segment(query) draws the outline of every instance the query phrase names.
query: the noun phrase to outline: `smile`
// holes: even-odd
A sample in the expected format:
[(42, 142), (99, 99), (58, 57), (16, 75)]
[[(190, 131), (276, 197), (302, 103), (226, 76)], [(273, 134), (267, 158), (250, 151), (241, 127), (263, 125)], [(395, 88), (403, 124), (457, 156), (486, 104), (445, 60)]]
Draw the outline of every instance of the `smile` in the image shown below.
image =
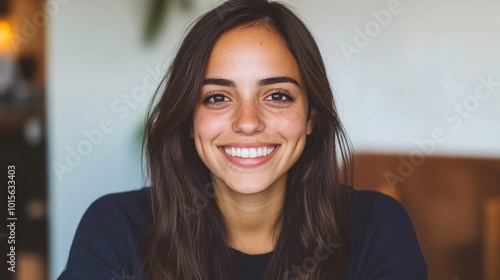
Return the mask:
[(274, 146), (270, 147), (261, 147), (251, 148), (229, 147), (223, 147), (222, 150), (228, 155), (232, 157), (245, 158), (255, 158), (264, 157), (272, 153), (277, 147), (278, 146)]

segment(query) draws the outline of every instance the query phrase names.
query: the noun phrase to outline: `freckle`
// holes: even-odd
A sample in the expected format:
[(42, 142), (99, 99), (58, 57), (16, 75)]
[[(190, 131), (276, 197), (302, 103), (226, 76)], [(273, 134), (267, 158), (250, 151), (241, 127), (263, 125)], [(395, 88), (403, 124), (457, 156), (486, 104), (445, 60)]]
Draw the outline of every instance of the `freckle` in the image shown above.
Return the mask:
[(260, 42), (261, 45), (263, 45), (263, 42)]

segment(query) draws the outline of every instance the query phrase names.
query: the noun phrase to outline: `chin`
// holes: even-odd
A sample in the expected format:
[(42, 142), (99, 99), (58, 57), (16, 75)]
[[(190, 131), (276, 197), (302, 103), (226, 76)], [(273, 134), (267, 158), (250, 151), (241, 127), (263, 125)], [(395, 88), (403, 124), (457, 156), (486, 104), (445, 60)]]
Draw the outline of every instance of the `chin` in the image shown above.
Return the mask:
[(233, 191), (238, 193), (247, 195), (260, 193), (269, 188), (265, 186), (239, 186), (237, 187), (230, 187)]
[(242, 194), (255, 194), (263, 192), (271, 188), (273, 184), (273, 180), (262, 180), (262, 176), (254, 177), (256, 176), (248, 176), (240, 175), (237, 179), (233, 180), (230, 179), (222, 181), (234, 192)]

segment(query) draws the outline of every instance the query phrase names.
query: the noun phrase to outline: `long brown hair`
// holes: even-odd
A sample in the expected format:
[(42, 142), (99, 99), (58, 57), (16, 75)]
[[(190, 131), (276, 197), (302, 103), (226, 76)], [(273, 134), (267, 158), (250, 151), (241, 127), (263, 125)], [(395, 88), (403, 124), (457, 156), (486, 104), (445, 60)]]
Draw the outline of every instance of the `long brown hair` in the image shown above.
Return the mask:
[(313, 37), (300, 19), (283, 4), (264, 0), (226, 2), (200, 17), (192, 26), (183, 40), (159, 90), (153, 100), (145, 128), (144, 143), (151, 183), (151, 201), (152, 219), (148, 237), (145, 241), (143, 271), (148, 280), (231, 280), (236, 278), (234, 251), (227, 245), (228, 233), (220, 211), (214, 199), (209, 169), (200, 160), (189, 132), (192, 124), (193, 111), (200, 94), (206, 66), (214, 44), (223, 33), (234, 28), (256, 24), (265, 24), (278, 32), (297, 61), (301, 72), (310, 108), (314, 108), (316, 114), (313, 131), (308, 137), (302, 155), (288, 173), (284, 208), (281, 214), (282, 226), (265, 278), (269, 280), (284, 279), (344, 279), (348, 265), (348, 222), (350, 203), (348, 187), (351, 177), (350, 148), (334, 104), (332, 92), (321, 55)]

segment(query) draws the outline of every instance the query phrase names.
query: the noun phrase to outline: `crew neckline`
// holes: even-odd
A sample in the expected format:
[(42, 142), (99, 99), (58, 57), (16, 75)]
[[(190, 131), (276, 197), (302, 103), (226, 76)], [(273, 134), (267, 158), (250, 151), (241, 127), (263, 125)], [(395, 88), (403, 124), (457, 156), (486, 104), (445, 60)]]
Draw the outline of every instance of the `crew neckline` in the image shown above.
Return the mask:
[(231, 248), (232, 250), (241, 255), (246, 256), (252, 257), (267, 256), (271, 256), (274, 252), (274, 250), (266, 253), (254, 254), (249, 254), (245, 253), (233, 248)]

